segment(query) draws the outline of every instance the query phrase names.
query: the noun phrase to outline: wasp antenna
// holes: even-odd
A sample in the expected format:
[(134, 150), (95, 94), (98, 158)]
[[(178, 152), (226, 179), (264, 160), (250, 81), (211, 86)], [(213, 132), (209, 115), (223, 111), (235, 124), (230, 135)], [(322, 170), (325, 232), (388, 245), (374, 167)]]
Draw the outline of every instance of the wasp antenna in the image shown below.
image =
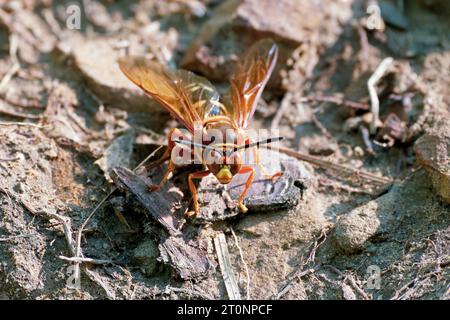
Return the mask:
[(217, 151), (216, 149), (210, 146), (193, 142), (191, 141), (183, 140), (173, 139), (172, 141), (176, 143), (192, 146), (197, 147), (203, 148), (211, 150)]
[(270, 138), (262, 140), (249, 144), (239, 147), (238, 150), (241, 149), (247, 149), (255, 146), (258, 147), (262, 145), (269, 144), (275, 142), (280, 141), (284, 139), (284, 137), (273, 137), (275, 138)]
[(231, 151), (228, 155), (228, 156), (235, 152), (236, 152), (242, 149), (248, 149), (256, 146), (257, 147), (261, 146), (262, 145), (269, 144), (275, 142), (280, 141), (284, 139), (285, 138), (281, 136), (279, 137), (275, 137), (262, 140), (252, 143), (240, 146)]

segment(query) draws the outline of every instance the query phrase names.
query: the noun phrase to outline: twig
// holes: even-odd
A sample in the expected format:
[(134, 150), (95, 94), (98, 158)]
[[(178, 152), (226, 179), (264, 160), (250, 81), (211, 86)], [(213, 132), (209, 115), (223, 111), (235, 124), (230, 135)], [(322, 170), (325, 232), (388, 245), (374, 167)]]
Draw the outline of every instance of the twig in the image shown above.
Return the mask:
[(297, 270), (288, 278), (286, 283), (280, 291), (276, 295), (271, 298), (277, 300), (278, 300), (282, 297), (291, 289), (294, 284), (294, 280), (299, 279), (299, 280), (303, 277), (310, 274), (314, 273), (318, 270), (320, 266), (316, 265), (310, 268), (306, 269), (305, 270), (305, 266), (310, 265), (315, 263), (315, 257), (317, 249), (325, 242), (327, 238), (327, 234), (333, 229), (326, 227), (321, 232), (319, 236), (315, 238), (311, 245), (309, 250), (308, 257), (306, 261), (302, 262)]
[(0, 83), (0, 93), (3, 92), (3, 91), (11, 80), (14, 75), (20, 70), (20, 65), (17, 56), (18, 43), (18, 39), (17, 35), (13, 34), (11, 34), (10, 39), (10, 46), (9, 50), (10, 58), (13, 64), (6, 74), (5, 74)]
[(295, 274), (294, 275), (290, 281), (273, 297), (274, 300), (278, 300), (282, 298), (292, 287), (294, 283), (292, 280), (296, 279), (300, 279), (299, 280), (305, 276), (313, 273), (317, 271), (318, 267), (314, 267), (314, 268), (307, 269)]
[(219, 264), (227, 292), (228, 296), (230, 300), (241, 300), (241, 297), (237, 283), (232, 269), (230, 256), (229, 255), (228, 248), (225, 236), (222, 232), (214, 238), (214, 242)]
[(18, 63), (14, 63), (2, 79), (0, 83), (0, 93), (2, 93), (8, 84), (11, 80), (14, 75), (20, 70), (20, 66)]
[(366, 151), (371, 155), (374, 155), (375, 152), (374, 151), (372, 144), (370, 140), (369, 130), (365, 127), (367, 126), (360, 125), (360, 127), (359, 127), (362, 137), (364, 143), (366, 147)]
[(371, 299), (366, 293), (356, 282), (352, 275), (348, 276), (346, 276), (345, 279), (351, 286), (354, 289), (362, 296), (364, 300), (371, 300)]
[(28, 234), (22, 234), (24, 235), (20, 235), (12, 236), (4, 238), (0, 238), (0, 242), (8, 242), (15, 239), (22, 238), (32, 237), (34, 235)]
[(54, 15), (52, 10), (50, 9), (45, 9), (41, 11), (45, 21), (49, 27), (54, 36), (58, 38), (59, 40), (61, 33), (62, 35), (61, 29), (57, 20)]
[(106, 285), (98, 274), (98, 273), (95, 272), (85, 267), (84, 270), (86, 274), (91, 280), (99, 285), (105, 292), (108, 298), (112, 300), (116, 300), (114, 299), (116, 298), (114, 293), (110, 291), (110, 288)]
[(284, 115), (285, 111), (289, 108), (292, 98), (292, 94), (288, 92), (283, 99), (280, 107), (276, 113), (272, 121), (271, 125), (271, 129), (277, 129), (281, 120)]
[(71, 257), (59, 256), (60, 259), (71, 262), (84, 263), (96, 264), (97, 265), (113, 264), (113, 261), (109, 260), (102, 259), (84, 258)]
[(385, 74), (388, 69), (395, 60), (391, 57), (387, 57), (381, 62), (375, 71), (368, 80), (367, 85), (370, 96), (371, 103), (372, 121), (370, 128), (370, 133), (375, 135), (379, 119), (379, 99), (375, 87), (379, 81)]
[(246, 287), (246, 299), (249, 300), (250, 300), (250, 280), (249, 269), (244, 257), (242, 250), (239, 244), (238, 239), (232, 227), (230, 227), (231, 232), (233, 236), (236, 246), (238, 249), (240, 256), (242, 264), (243, 263), (246, 275), (247, 280)]
[(333, 103), (340, 106), (345, 106), (349, 107), (353, 109), (366, 110), (370, 109), (369, 108), (368, 104), (364, 103), (357, 102), (344, 99), (342, 97), (336, 96), (324, 96), (316, 95), (314, 96), (309, 96), (301, 98), (300, 101), (311, 101), (324, 102)]
[(305, 161), (317, 166), (328, 169), (332, 169), (337, 172), (344, 173), (358, 177), (360, 177), (375, 183), (384, 185), (392, 182), (392, 180), (388, 178), (378, 176), (374, 174), (368, 172), (343, 165), (324, 160), (318, 157), (313, 156), (290, 149), (284, 147), (280, 147), (279, 151), (300, 160)]
[(439, 270), (437, 271), (432, 271), (425, 274), (417, 277), (405, 284), (405, 285), (395, 292), (394, 296), (389, 299), (392, 300), (399, 300), (403, 298), (408, 292), (401, 294), (402, 292), (415, 286), (416, 283), (420, 281), (425, 280), (431, 276), (439, 274), (441, 271)]
[(346, 191), (350, 194), (352, 193), (356, 193), (375, 196), (374, 195), (379, 195), (379, 192), (374, 192), (376, 193), (366, 190), (364, 190), (360, 188), (356, 188), (336, 182), (326, 178), (320, 178), (319, 177), (318, 182), (321, 186), (327, 187), (331, 187), (334, 189), (340, 189)]
[(43, 107), (38, 101), (34, 100), (22, 100), (9, 97), (5, 95), (0, 95), (0, 98), (7, 103), (11, 105), (20, 107), (25, 108), (43, 109)]
[(33, 123), (19, 122), (0, 122), (0, 126), (28, 126), (40, 129), (45, 129), (51, 127), (47, 125), (47, 126), (38, 125)]
[(11, 158), (0, 158), (0, 162), (9, 162), (16, 161), (21, 159), (18, 155), (17, 157)]
[(358, 292), (360, 296), (362, 296), (364, 300), (371, 300), (371, 298), (367, 295), (365, 291), (359, 287), (359, 286), (355, 281), (352, 275), (348, 275), (331, 265), (327, 265), (323, 266), (326, 267), (330, 269), (336, 273), (342, 278), (344, 282), (348, 282), (352, 288)]
[(62, 224), (67, 244), (69, 248), (71, 255), (75, 256), (76, 252), (76, 249), (72, 234), (71, 223), (71, 222), (70, 218), (62, 216), (58, 214), (54, 213), (47, 213), (48, 216), (57, 220)]
[(26, 114), (13, 111), (3, 110), (5, 109), (0, 109), (0, 113), (8, 116), (25, 119), (40, 119), (40, 116), (38, 115), (30, 114)]
[(316, 126), (322, 133), (325, 136), (329, 139), (332, 140), (334, 140), (334, 138), (330, 133), (320, 121), (315, 114), (316, 113), (311, 113), (311, 118), (314, 123)]
[(315, 262), (315, 258), (317, 250), (322, 244), (326, 241), (328, 232), (329, 232), (333, 229), (329, 227), (327, 227), (322, 229), (320, 235), (314, 239), (307, 259), (304, 264), (305, 265)]

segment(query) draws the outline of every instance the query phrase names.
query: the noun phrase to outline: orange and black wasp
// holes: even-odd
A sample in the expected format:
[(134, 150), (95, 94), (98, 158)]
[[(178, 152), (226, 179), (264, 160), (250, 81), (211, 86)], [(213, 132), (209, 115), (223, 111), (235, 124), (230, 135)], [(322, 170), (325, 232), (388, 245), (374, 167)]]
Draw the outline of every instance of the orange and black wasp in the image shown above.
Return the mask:
[[(237, 66), (230, 79), (230, 91), (227, 101), (221, 101), (219, 94), (212, 84), (205, 78), (185, 70), (169, 70), (160, 64), (137, 57), (126, 57), (119, 60), (119, 67), (125, 75), (148, 95), (160, 103), (176, 119), (188, 130), (187, 134), (176, 128), (171, 130), (168, 135), (168, 148), (158, 163), (169, 161), (167, 171), (159, 185), (152, 186), (150, 190), (157, 190), (166, 182), (177, 164), (176, 158), (180, 154), (172, 151), (178, 144), (188, 144), (192, 147), (200, 147), (204, 152), (200, 154), (194, 151), (194, 156), (190, 158), (191, 163), (197, 160), (204, 164), (204, 170), (189, 174), (188, 184), (193, 197), (194, 212), (187, 215), (200, 213), (197, 198), (197, 191), (193, 180), (202, 178), (212, 174), (223, 184), (229, 184), (236, 174), (249, 174), (243, 191), (238, 200), (238, 206), (242, 212), (248, 211), (243, 202), (245, 196), (253, 181), (255, 170), (251, 165), (242, 162), (241, 151), (252, 148), (254, 161), (268, 178), (274, 180), (281, 175), (281, 171), (269, 176), (259, 160), (259, 145), (274, 142), (282, 138), (272, 138), (256, 142), (251, 139), (246, 131), (249, 123), (253, 116), (262, 92), (275, 66), (278, 55), (278, 46), (268, 38), (257, 42), (249, 49), (245, 57)], [(209, 138), (208, 133), (214, 129), (221, 131), (225, 139), (226, 143)], [(199, 129), (203, 138), (198, 142), (192, 141), (192, 135)]]

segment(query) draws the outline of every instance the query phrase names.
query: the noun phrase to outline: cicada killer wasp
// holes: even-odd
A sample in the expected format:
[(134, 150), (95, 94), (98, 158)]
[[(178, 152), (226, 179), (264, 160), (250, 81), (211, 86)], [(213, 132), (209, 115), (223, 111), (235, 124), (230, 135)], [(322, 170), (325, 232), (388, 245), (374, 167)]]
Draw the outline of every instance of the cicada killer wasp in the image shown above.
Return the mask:
[[(196, 187), (193, 180), (202, 178), (212, 174), (223, 184), (231, 183), (233, 176), (240, 174), (249, 174), (244, 189), (239, 198), (238, 205), (242, 212), (246, 212), (247, 208), (243, 202), (245, 196), (253, 181), (255, 171), (254, 167), (242, 162), (241, 151), (252, 147), (254, 163), (258, 165), (267, 178), (274, 180), (281, 175), (281, 171), (269, 176), (259, 160), (259, 152), (258, 147), (262, 144), (266, 144), (282, 139), (277, 137), (255, 142), (245, 133), (248, 125), (253, 116), (263, 90), (275, 66), (278, 55), (278, 47), (271, 39), (262, 39), (251, 46), (245, 57), (237, 66), (230, 78), (230, 92), (227, 102), (222, 102), (218, 92), (207, 79), (185, 70), (170, 70), (157, 63), (137, 57), (127, 57), (119, 59), (119, 67), (125, 75), (148, 95), (157, 101), (176, 119), (187, 129), (187, 134), (176, 128), (171, 130), (168, 135), (168, 148), (158, 163), (169, 161), (167, 171), (159, 185), (150, 186), (152, 191), (158, 190), (167, 181), (171, 173), (179, 163), (178, 159), (180, 152), (174, 152), (176, 146), (184, 145), (190, 145), (193, 156), (189, 158), (189, 164), (199, 160), (204, 166), (204, 170), (189, 174), (188, 179), (188, 185), (193, 197), (194, 212), (189, 212), (188, 215), (199, 214), (199, 209)], [(212, 130), (219, 131), (225, 139), (226, 143), (221, 139), (208, 139)], [(196, 142), (191, 138), (199, 129), (202, 134), (202, 139)], [(202, 152), (198, 153), (199, 148)]]

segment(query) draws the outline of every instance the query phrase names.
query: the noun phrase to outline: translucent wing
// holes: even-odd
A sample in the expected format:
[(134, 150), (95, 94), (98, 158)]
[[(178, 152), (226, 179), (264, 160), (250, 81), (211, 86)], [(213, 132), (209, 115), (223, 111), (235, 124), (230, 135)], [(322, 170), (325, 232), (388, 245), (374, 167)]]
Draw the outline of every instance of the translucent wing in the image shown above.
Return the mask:
[(233, 117), (239, 127), (246, 128), (250, 119), (252, 118), (260, 96), (275, 66), (278, 56), (278, 47), (271, 39), (265, 39), (257, 42), (250, 48), (244, 60), (237, 68), (230, 79), (231, 85), (231, 99), (233, 106)]
[(193, 133), (195, 120), (202, 122), (215, 113), (220, 112), (219, 94), (210, 82), (206, 79), (196, 75), (191, 72), (182, 70), (168, 70), (161, 65), (155, 62), (149, 61), (139, 57), (127, 57), (118, 60), (120, 68), (124, 74), (147, 94), (162, 104), (166, 109), (189, 130)]

